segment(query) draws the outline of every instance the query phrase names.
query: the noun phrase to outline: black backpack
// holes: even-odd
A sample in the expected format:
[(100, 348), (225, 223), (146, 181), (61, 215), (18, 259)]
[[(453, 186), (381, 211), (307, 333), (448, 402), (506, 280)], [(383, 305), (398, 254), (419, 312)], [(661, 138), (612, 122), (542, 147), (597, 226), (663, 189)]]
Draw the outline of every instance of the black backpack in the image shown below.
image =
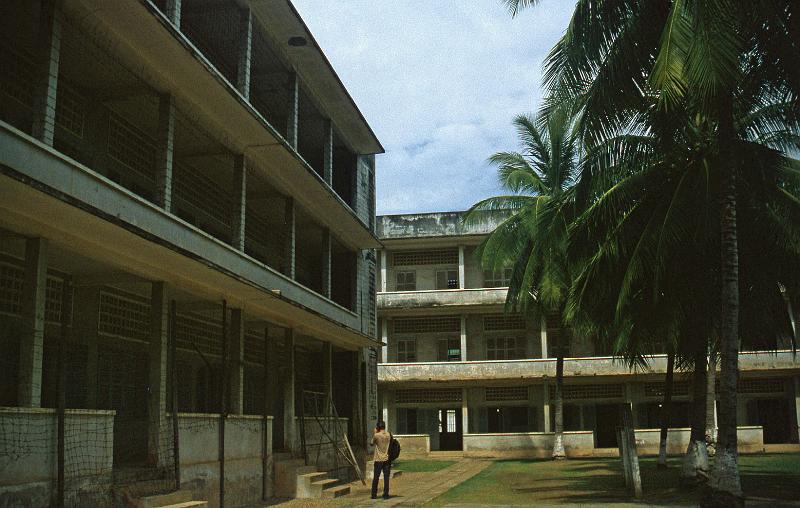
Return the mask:
[(393, 462), (395, 460), (399, 457), (401, 451), (401, 447), (399, 442), (390, 434), (390, 441), (388, 449), (388, 456), (389, 462)]

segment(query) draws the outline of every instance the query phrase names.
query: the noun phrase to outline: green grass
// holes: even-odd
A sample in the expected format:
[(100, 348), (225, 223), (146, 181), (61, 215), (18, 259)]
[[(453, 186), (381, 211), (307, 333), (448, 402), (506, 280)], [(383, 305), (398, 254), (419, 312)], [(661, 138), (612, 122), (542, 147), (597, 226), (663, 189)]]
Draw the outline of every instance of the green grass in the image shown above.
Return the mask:
[[(516, 460), (496, 461), (481, 473), (441, 495), (425, 506), (438, 507), (451, 503), (471, 503), (531, 505), (563, 502), (597, 504), (633, 501), (625, 488), (620, 459), (587, 459), (556, 462), (548, 460)], [(800, 454), (740, 456), (740, 463), (743, 487), (746, 496), (765, 497), (787, 500), (800, 500)], [(644, 497), (642, 501), (655, 505), (696, 505), (700, 493), (678, 487), (681, 458), (669, 459), (669, 469), (657, 470), (655, 458), (640, 458)]]
[(411, 473), (422, 472), (435, 472), (455, 464), (455, 461), (443, 460), (399, 460), (393, 464), (392, 468)]

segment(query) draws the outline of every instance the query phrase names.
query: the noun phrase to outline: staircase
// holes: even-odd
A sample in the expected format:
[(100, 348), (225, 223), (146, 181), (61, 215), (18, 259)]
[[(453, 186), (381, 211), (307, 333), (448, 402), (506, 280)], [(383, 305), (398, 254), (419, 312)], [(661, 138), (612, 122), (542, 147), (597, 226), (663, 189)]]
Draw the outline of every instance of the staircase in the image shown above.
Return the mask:
[(350, 486), (340, 484), (339, 480), (329, 478), (327, 473), (318, 471), (315, 466), (305, 466), (303, 459), (293, 459), (283, 454), (276, 454), (274, 463), (276, 492), (278, 497), (289, 498), (336, 498), (350, 493)]

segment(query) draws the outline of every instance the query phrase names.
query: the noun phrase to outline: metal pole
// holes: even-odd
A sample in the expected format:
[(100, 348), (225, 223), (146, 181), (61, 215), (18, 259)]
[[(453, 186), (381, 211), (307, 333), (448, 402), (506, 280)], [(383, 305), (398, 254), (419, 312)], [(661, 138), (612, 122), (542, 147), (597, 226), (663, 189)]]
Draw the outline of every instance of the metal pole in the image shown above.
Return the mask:
[(57, 506), (63, 508), (65, 500), (65, 394), (66, 384), (64, 362), (65, 343), (68, 338), (69, 315), (71, 307), (71, 284), (69, 278), (64, 278), (62, 285), (60, 335), (57, 357)]
[(227, 349), (227, 303), (225, 299), (222, 302), (222, 345), (221, 374), (221, 396), (219, 440), (219, 459), (220, 463), (219, 472), (219, 504), (220, 508), (224, 508), (225, 488), (225, 425), (227, 414), (227, 386), (228, 382)]
[(181, 486), (180, 459), (179, 434), (178, 421), (178, 407), (177, 400), (178, 396), (176, 368), (176, 344), (177, 340), (176, 327), (177, 320), (176, 301), (172, 299), (170, 307), (170, 317), (168, 322), (170, 346), (170, 365), (171, 401), (172, 424), (173, 440), (173, 452), (175, 483), (176, 490), (180, 490)]
[(268, 391), (268, 378), (269, 342), (269, 328), (265, 325), (264, 332), (264, 379), (262, 386), (264, 391), (263, 420), (263, 436), (262, 459), (262, 500), (268, 500), (268, 492), (269, 470), (268, 458), (269, 444), (268, 439), (271, 438), (268, 431), (268, 418), (270, 411), (270, 399)]

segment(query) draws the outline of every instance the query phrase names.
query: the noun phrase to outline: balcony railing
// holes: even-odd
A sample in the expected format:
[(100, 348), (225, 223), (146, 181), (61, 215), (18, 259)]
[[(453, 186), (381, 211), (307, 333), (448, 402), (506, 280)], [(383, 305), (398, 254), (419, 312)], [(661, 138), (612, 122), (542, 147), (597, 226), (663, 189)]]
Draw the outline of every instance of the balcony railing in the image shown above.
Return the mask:
[(477, 289), (458, 289), (388, 292), (379, 293), (377, 298), (379, 310), (399, 310), (436, 307), (462, 307), (496, 305), (504, 305), (508, 288), (479, 288)]

